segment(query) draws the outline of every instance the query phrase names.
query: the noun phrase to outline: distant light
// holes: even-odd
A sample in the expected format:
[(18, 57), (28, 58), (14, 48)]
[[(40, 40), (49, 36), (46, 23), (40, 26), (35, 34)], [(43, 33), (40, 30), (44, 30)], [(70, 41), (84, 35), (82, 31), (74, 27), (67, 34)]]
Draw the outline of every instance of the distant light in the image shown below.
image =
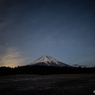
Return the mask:
[(93, 90), (94, 95), (95, 94), (95, 90)]

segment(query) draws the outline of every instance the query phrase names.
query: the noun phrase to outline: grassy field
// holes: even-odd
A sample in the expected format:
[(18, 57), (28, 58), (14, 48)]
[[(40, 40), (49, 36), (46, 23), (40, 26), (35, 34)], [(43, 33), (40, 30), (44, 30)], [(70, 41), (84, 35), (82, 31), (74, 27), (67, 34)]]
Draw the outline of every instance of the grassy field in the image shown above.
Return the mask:
[(0, 76), (0, 95), (71, 95), (69, 94), (76, 95), (95, 95), (93, 92), (95, 89), (95, 75), (93, 74), (57, 74), (55, 75), (18, 75), (4, 76)]

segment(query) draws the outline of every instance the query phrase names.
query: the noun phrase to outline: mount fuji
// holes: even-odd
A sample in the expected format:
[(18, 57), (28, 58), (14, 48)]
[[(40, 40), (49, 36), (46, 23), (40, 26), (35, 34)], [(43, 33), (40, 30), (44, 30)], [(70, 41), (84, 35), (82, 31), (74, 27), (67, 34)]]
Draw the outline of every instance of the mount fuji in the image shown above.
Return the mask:
[(54, 58), (50, 56), (42, 56), (42, 57), (27, 65), (30, 66), (38, 65), (42, 66), (40, 65), (45, 66), (55, 66), (58, 67), (56, 66), (61, 67), (73, 67), (69, 65), (59, 61)]

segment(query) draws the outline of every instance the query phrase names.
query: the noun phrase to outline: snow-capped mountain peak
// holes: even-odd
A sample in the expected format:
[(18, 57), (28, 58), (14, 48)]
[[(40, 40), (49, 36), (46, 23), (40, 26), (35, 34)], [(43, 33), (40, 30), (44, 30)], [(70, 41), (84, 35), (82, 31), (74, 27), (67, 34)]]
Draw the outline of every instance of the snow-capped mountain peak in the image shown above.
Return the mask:
[(30, 66), (33, 65), (38, 65), (51, 66), (57, 66), (61, 67), (65, 66), (70, 67), (70, 65), (68, 65), (59, 61), (54, 58), (50, 56), (42, 56), (42, 57), (29, 64)]
[(53, 62), (57, 64), (57, 62), (60, 62), (52, 57), (48, 56), (42, 56), (42, 57), (33, 62), (32, 64), (35, 63), (33, 64), (43, 62), (47, 64)]

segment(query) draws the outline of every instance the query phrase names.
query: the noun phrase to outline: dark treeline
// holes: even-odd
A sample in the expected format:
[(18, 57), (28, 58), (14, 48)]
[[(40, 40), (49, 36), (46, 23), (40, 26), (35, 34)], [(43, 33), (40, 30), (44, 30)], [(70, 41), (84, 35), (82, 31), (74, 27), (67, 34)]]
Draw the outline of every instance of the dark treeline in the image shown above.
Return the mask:
[(19, 66), (14, 68), (8, 67), (0, 67), (0, 73), (1, 77), (3, 75), (7, 75), (22, 74), (38, 74), (42, 75), (49, 74), (79, 74), (80, 72), (80, 74), (84, 73), (91, 74), (89, 73), (94, 73), (95, 75), (95, 67), (82, 68), (80, 67), (76, 68), (68, 67), (58, 67), (44, 66)]

